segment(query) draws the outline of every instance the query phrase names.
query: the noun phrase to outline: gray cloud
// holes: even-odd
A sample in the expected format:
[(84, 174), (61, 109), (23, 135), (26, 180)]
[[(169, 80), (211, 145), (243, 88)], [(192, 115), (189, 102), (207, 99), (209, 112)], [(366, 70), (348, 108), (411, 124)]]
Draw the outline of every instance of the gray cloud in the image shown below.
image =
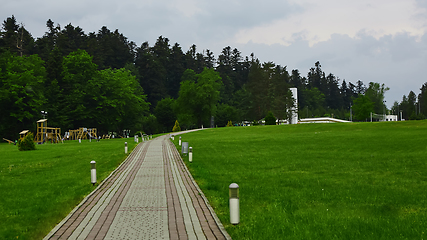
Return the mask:
[(418, 94), (419, 90), (423, 83), (427, 82), (424, 72), (425, 67), (427, 64), (427, 35), (424, 35), (421, 41), (417, 41), (415, 37), (410, 36), (407, 34), (400, 34), (394, 37), (388, 36), (383, 37), (378, 40), (368, 35), (359, 34), (358, 38), (351, 38), (347, 35), (333, 34), (330, 40), (318, 43), (310, 47), (307, 41), (297, 41), (289, 46), (285, 46), (277, 44), (271, 45), (249, 43), (237, 47), (248, 56), (252, 50), (261, 61), (273, 61), (277, 64), (288, 67), (288, 71), (294, 69), (298, 69), (302, 76), (306, 76), (310, 68), (313, 67), (316, 61), (320, 61), (323, 71), (327, 74), (331, 73), (343, 80), (354, 83), (361, 79), (365, 84), (372, 82), (385, 83), (390, 89), (386, 94), (387, 105), (391, 107), (394, 101), (401, 101), (403, 95), (407, 95), (411, 90)]

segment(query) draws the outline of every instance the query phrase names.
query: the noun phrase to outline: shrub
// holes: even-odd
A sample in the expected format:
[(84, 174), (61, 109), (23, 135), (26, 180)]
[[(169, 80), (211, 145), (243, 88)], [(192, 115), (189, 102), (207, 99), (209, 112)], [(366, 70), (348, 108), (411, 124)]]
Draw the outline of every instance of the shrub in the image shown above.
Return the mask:
[(181, 128), (180, 128), (178, 120), (176, 120), (175, 123), (174, 128), (173, 126), (172, 132), (177, 132), (181, 131)]
[(23, 139), (19, 139), (18, 142), (18, 148), (21, 152), (22, 151), (36, 150), (34, 141), (34, 137), (32, 133), (31, 132), (27, 134)]
[(233, 125), (231, 119), (229, 122), (228, 120), (227, 127), (232, 127)]
[(270, 110), (267, 114), (267, 116), (265, 118), (265, 125), (275, 125), (276, 123), (276, 119), (271, 111)]

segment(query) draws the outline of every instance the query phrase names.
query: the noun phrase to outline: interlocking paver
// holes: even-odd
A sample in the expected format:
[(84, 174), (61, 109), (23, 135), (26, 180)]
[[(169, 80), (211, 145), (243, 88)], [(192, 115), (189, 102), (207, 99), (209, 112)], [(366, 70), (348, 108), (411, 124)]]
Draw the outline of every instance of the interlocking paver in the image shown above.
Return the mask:
[(47, 239), (201, 239), (230, 239), (223, 227), (210, 207), (206, 199), (192, 178), (175, 148), (165, 135), (153, 140), (139, 144), (122, 165), (117, 169), (92, 193), (44, 238)]

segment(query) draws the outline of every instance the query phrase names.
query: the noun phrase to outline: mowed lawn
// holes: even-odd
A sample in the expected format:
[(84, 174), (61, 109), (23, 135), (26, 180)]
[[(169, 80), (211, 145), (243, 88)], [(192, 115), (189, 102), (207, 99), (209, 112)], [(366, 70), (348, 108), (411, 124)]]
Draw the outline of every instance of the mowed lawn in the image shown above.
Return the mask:
[(82, 140), (81, 144), (76, 141), (67, 141), (62, 144), (52, 144), (36, 145), (37, 151), (19, 152), (17, 146), (6, 144), (0, 144), (0, 239), (41, 239), (58, 223), (87, 195), (97, 187), (90, 184), (90, 161), (95, 160), (97, 164), (97, 178), (99, 183), (109, 175), (126, 157), (124, 150), (124, 142), (128, 142), (129, 152), (136, 145), (133, 138), (127, 139), (116, 139), (96, 141)]
[[(427, 239), (427, 121), (400, 122), (324, 124), (308, 124), (273, 126), (239, 127), (212, 129), (182, 135), (182, 141), (188, 142), (194, 151), (193, 163), (186, 162), (191, 172), (233, 239)], [(229, 224), (228, 185), (234, 182), (240, 185), (241, 223), (235, 226)], [(175, 138), (176, 145), (179, 138)]]

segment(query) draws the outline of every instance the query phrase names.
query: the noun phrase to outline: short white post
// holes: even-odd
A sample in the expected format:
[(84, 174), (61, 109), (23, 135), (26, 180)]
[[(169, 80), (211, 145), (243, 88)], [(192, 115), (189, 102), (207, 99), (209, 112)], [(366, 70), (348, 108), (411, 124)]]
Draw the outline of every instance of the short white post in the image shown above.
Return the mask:
[(81, 139), (79, 139), (79, 143), (81, 143)]
[(129, 153), (128, 152), (128, 149), (127, 142), (125, 142), (125, 154)]
[(193, 156), (192, 147), (189, 147), (189, 161), (191, 164)]
[(172, 139), (174, 142), (174, 135), (172, 135)]
[(229, 185), (229, 198), (230, 218), (230, 223), (234, 225), (238, 224), (240, 223), (240, 219), (239, 200), (239, 188), (238, 184), (234, 183), (233, 183)]
[(179, 138), (179, 146), (181, 146), (181, 135)]
[(94, 161), (89, 162), (91, 163), (91, 182), (94, 186), (95, 185), (97, 181), (96, 178), (96, 162)]

